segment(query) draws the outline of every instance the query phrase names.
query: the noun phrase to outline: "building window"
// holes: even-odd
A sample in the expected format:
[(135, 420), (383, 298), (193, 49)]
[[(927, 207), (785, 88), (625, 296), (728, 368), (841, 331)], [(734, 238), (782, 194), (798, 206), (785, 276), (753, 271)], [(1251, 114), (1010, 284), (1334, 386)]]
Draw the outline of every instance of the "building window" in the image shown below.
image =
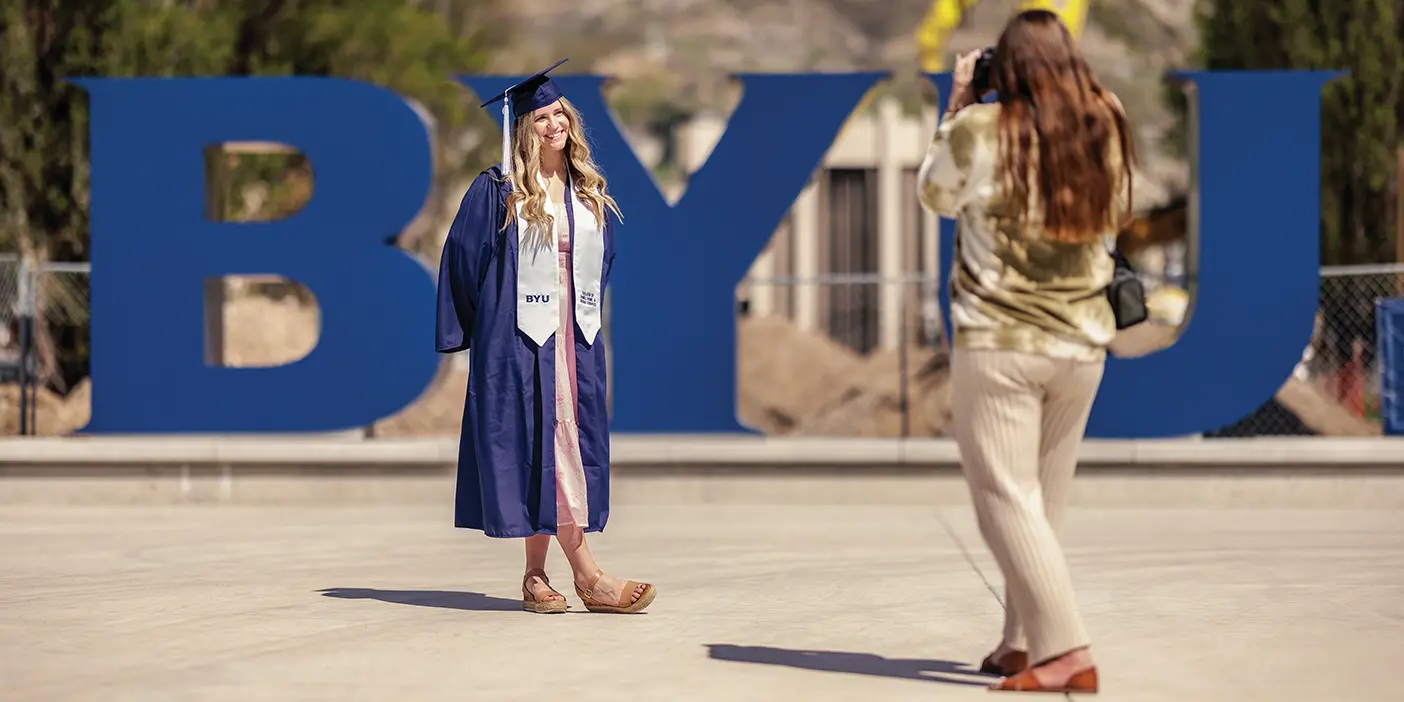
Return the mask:
[[(824, 180), (827, 246), (822, 248), (825, 255), (822, 269), (826, 274), (848, 276), (877, 274), (878, 256), (876, 171), (872, 169), (829, 169)], [(826, 283), (820, 296), (825, 306), (823, 317), (829, 336), (859, 353), (865, 354), (876, 348), (879, 338), (879, 286), (873, 282), (843, 282)]]

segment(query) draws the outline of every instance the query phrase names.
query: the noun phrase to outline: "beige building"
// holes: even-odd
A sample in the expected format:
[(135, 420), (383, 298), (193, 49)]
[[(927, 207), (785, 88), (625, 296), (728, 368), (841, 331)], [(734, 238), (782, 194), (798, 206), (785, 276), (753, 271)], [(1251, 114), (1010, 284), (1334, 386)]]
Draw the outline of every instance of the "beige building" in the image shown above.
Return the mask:
[[(745, 314), (786, 317), (802, 329), (821, 332), (860, 353), (896, 348), (907, 333), (907, 343), (932, 342), (937, 323), (936, 292), (939, 218), (926, 212), (918, 203), (916, 176), (938, 118), (933, 108), (918, 117), (903, 114), (897, 101), (888, 99), (851, 116), (810, 181), (737, 291)], [(689, 173), (698, 170), (725, 130), (726, 118), (693, 119), (679, 134), (679, 160)]]

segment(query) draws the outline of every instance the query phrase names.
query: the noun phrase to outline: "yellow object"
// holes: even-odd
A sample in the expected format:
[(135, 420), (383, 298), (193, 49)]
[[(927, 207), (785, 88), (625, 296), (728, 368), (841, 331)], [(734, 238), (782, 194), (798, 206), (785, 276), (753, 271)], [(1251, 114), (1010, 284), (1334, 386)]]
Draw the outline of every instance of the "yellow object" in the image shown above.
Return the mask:
[[(944, 70), (944, 48), (951, 34), (960, 26), (964, 13), (974, 8), (980, 0), (933, 0), (931, 8), (918, 27), (915, 37), (922, 71), (929, 73), (938, 73)], [(1085, 22), (1090, 0), (1022, 0), (1017, 7), (1017, 12), (1032, 9), (1046, 9), (1054, 11), (1060, 16), (1075, 40), (1079, 38)]]
[(934, 0), (931, 9), (918, 27), (916, 38), (922, 70), (929, 73), (941, 72), (944, 68), (944, 59), (942, 53), (946, 42), (950, 35), (960, 24), (965, 12), (974, 7), (980, 0)]

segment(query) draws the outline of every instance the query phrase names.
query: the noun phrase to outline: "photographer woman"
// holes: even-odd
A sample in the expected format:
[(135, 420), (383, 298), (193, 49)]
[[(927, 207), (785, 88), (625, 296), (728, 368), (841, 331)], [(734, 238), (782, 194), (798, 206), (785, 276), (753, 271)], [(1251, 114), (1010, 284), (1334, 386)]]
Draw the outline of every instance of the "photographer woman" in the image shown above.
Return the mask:
[[(981, 532), (1005, 577), (1006, 610), (1003, 640), (981, 669), (1004, 676), (992, 690), (1096, 693), (1099, 680), (1058, 537), (1085, 427), (1102, 376), (1106, 348), (1117, 328), (1106, 293), (1115, 268), (1103, 238), (1116, 232), (1129, 210), (1132, 151), (1129, 128), (1118, 99), (1097, 82), (1056, 14), (1035, 9), (1012, 18), (992, 55), (974, 51), (957, 60), (951, 101), (918, 174), (921, 202), (933, 211), (958, 221), (951, 286), (953, 435), (957, 441)], [(988, 86), (978, 84), (976, 64), (988, 69)], [(998, 102), (980, 105), (980, 98), (993, 90)]]

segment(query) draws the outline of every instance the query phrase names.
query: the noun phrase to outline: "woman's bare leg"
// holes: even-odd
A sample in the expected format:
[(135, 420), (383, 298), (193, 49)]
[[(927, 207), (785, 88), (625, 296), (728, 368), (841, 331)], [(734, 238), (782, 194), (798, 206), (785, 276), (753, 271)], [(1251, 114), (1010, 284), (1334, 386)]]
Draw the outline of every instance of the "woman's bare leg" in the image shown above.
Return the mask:
[[(588, 547), (583, 529), (576, 525), (560, 525), (557, 538), (572, 568), (575, 582), (581, 589), (589, 590), (596, 573), (601, 571)], [(594, 586), (593, 597), (600, 602), (627, 604), (638, 600), (644, 591), (644, 585), (639, 584), (629, 598), (622, 597), (621, 589), (626, 582), (605, 573)]]
[[(536, 571), (544, 572), (551, 539), (550, 535), (535, 535), (525, 538), (526, 564), (525, 573)], [(527, 582), (528, 590), (540, 601), (549, 601), (564, 600), (563, 596), (552, 591), (550, 587), (541, 577), (534, 575)]]

